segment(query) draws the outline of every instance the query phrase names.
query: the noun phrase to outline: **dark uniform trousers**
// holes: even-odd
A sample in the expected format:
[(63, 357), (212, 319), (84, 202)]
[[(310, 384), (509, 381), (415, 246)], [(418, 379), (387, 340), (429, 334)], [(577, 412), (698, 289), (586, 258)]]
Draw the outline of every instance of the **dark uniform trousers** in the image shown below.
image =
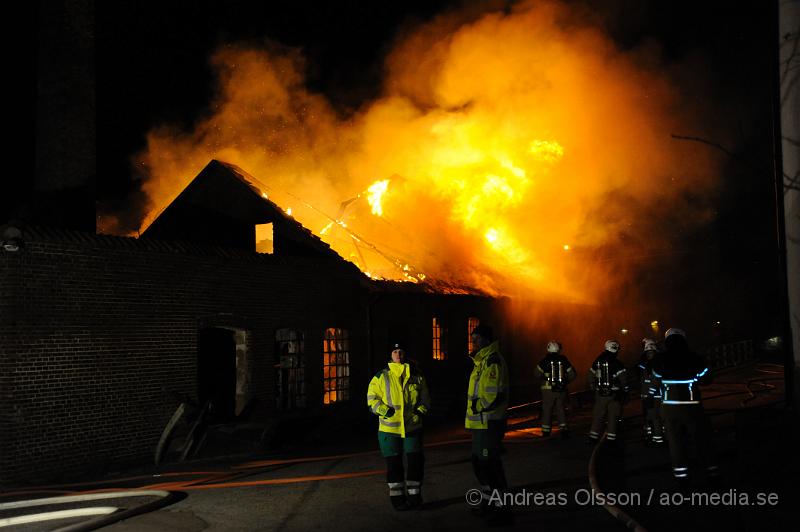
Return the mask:
[(553, 410), (555, 407), (556, 416), (561, 429), (566, 428), (565, 404), (568, 392), (566, 390), (558, 391), (546, 388), (542, 390), (542, 408), (541, 427), (543, 432), (550, 432), (552, 425), (551, 425)]
[(599, 439), (606, 417), (608, 421), (607, 430), (607, 438), (610, 442), (616, 440), (618, 419), (622, 411), (622, 406), (616, 394), (608, 396), (604, 396), (596, 391), (592, 418), (592, 422), (589, 435), (592, 439)]
[(642, 399), (642, 403), (647, 405), (645, 411), (645, 424), (648, 428), (648, 432), (653, 441), (658, 443), (663, 441), (663, 423), (661, 415), (661, 402), (659, 399), (647, 398)]
[(672, 463), (674, 476), (679, 479), (688, 477), (689, 460), (685, 440), (687, 436), (691, 436), (695, 444), (699, 461), (706, 469), (709, 476), (716, 476), (718, 470), (713, 445), (713, 438), (711, 424), (701, 404), (667, 404), (661, 404), (661, 416), (664, 422)]

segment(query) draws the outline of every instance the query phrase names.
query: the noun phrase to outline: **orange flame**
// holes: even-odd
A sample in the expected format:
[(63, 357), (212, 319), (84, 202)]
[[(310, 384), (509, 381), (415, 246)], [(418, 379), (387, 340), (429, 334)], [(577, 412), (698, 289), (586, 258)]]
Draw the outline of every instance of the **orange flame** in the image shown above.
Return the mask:
[(369, 193), (368, 198), (368, 202), (371, 207), (372, 213), (378, 216), (382, 216), (383, 210), (381, 203), (383, 195), (385, 194), (389, 184), (389, 180), (379, 180), (369, 186), (367, 190)]
[[(698, 131), (703, 121), (645, 51), (620, 52), (608, 38), (557, 2), (518, 2), (509, 11), (445, 15), (403, 37), (388, 57), (384, 94), (344, 120), (324, 97), (304, 88), (302, 58), (296, 53), (278, 53), (232, 45), (220, 49), (211, 59), (221, 82), (214, 115), (201, 120), (190, 133), (163, 126), (152, 130), (140, 162), (152, 175), (143, 187), (153, 202), (145, 226), (212, 157), (234, 163), (270, 185), (270, 199), (284, 207), (294, 202), (294, 217), (308, 227), (324, 227), (320, 235), (337, 251), (376, 278), (421, 280), (420, 270), (435, 278), (476, 287), (492, 293), (534, 293), (587, 301), (627, 275), (619, 264), (592, 260), (605, 249), (664, 245), (668, 237), (653, 231), (639, 237), (651, 214), (665, 205), (682, 206), (681, 200), (689, 191), (696, 197), (712, 193), (716, 166), (707, 150), (669, 139), (671, 131)], [(344, 201), (367, 189), (367, 202), (354, 202), (334, 225), (320, 212), (338, 213)], [(697, 209), (681, 219), (703, 221), (708, 214)], [(316, 209), (296, 204), (296, 197)]]

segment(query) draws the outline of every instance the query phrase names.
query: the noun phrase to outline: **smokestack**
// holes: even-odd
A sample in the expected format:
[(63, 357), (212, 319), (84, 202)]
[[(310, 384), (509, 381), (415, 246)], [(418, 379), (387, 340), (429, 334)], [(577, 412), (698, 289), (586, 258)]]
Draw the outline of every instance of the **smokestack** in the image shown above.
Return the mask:
[(36, 133), (35, 176), (32, 189), (20, 203), (16, 216), (29, 223), (69, 228), (95, 232), (96, 133), (94, 45), (94, 0), (43, 0), (38, 3), (39, 48), (36, 93)]

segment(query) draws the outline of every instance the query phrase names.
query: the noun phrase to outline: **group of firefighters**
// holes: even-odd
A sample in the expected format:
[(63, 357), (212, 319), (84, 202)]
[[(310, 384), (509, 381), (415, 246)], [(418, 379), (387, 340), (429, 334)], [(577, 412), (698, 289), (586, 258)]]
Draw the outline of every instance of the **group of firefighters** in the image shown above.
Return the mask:
[[(663, 444), (665, 434), (669, 444), (673, 473), (680, 487), (685, 488), (689, 480), (688, 448), (685, 437), (691, 434), (710, 483), (716, 478), (718, 471), (714, 456), (710, 423), (701, 405), (699, 385), (709, 383), (709, 372), (701, 357), (690, 350), (683, 330), (672, 328), (666, 331), (662, 344), (646, 337), (638, 369), (640, 396), (642, 402), (646, 442), (653, 444)], [(370, 411), (378, 417), (378, 444), (387, 465), (387, 479), (391, 503), (396, 510), (419, 509), (423, 503), (421, 490), (424, 470), (422, 423), (430, 408), (430, 396), (425, 378), (416, 366), (408, 360), (404, 349), (396, 343), (386, 367), (377, 372), (369, 384), (367, 400)], [(512, 520), (510, 509), (493, 498), (492, 493), (505, 493), (508, 488), (501, 458), (501, 443), (506, 431), (510, 385), (507, 365), (490, 326), (480, 324), (470, 332), (475, 349), (470, 355), (474, 364), (468, 383), (465, 426), (472, 435), (472, 467), (480, 486), (483, 501), (472, 511), (488, 517), (489, 524), (505, 524)], [(617, 357), (621, 346), (617, 340), (607, 340), (603, 352), (593, 361), (587, 376), (590, 389), (594, 392), (594, 404), (588, 442), (598, 443), (604, 430), (608, 444), (616, 445), (619, 424), (632, 382), (624, 365)], [(563, 353), (560, 342), (552, 341), (546, 345), (546, 355), (536, 367), (541, 382), (542, 402), (541, 427), (542, 437), (550, 436), (554, 410), (563, 439), (569, 436), (565, 408), (569, 397), (568, 386), (577, 376), (575, 369)]]

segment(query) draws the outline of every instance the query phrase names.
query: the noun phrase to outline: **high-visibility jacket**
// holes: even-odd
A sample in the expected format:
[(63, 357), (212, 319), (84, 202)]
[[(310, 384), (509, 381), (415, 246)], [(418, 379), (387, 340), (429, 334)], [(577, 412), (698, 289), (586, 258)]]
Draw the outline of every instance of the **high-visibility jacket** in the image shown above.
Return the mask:
[(470, 376), (467, 394), (467, 404), (465, 424), (466, 429), (488, 429), (488, 420), (501, 420), (506, 418), (509, 399), (509, 379), (507, 366), (499, 350), (499, 345), (496, 341), (477, 352), (473, 357), (474, 367)]
[[(370, 411), (378, 416), (379, 426), (379, 431), (387, 433), (397, 434), (402, 437), (422, 427), (422, 418), (428, 411), (430, 407), (430, 398), (426, 380), (420, 371), (414, 366), (407, 363), (402, 364), (390, 362), (387, 367), (377, 372), (369, 384), (367, 396), (367, 403)], [(395, 409), (391, 416), (387, 416), (391, 408)]]

